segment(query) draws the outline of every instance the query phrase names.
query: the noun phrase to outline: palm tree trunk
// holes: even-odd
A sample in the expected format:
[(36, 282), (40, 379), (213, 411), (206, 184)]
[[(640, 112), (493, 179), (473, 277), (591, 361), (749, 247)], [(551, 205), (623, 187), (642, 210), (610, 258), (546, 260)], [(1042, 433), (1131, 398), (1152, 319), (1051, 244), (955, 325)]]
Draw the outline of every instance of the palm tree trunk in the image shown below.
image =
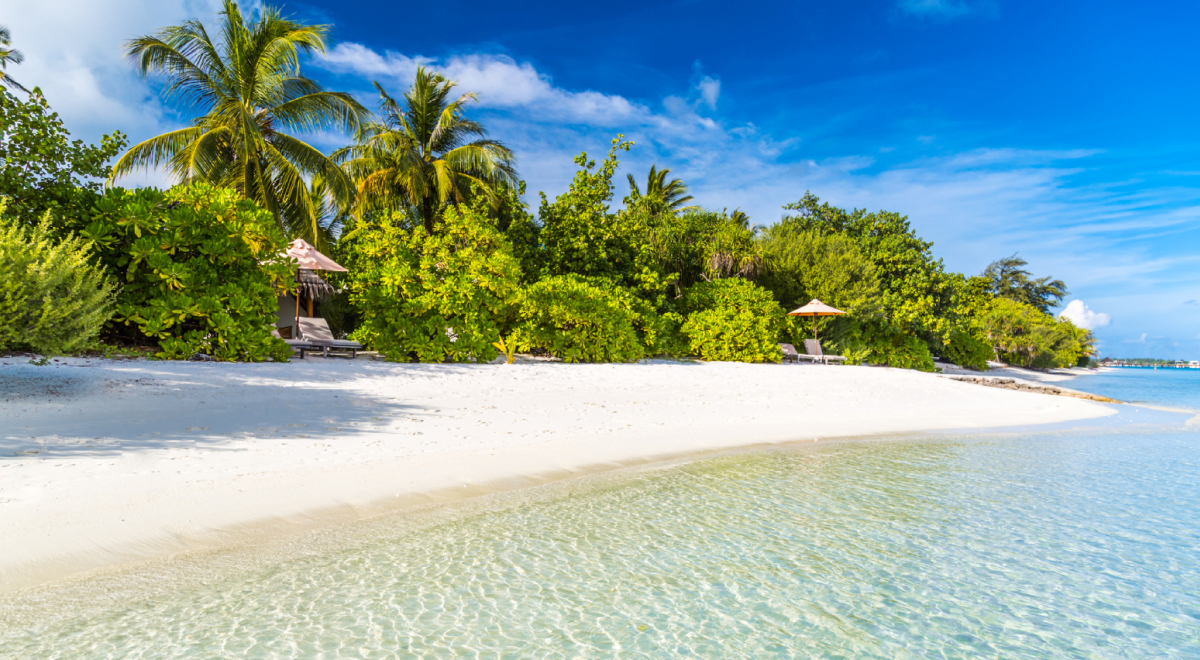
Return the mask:
[(429, 198), (422, 200), (422, 216), (427, 234), (427, 235), (431, 236), (434, 232), (433, 204)]

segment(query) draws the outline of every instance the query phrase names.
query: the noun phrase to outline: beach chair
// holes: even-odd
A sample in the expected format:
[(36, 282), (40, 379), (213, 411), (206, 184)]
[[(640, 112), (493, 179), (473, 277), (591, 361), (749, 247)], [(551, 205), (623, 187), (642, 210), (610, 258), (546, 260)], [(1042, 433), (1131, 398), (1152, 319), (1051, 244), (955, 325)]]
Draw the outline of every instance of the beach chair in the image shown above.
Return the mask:
[(363, 345), (356, 341), (335, 339), (325, 319), (321, 318), (314, 318), (302, 317), (297, 320), (301, 337), (309, 343), (315, 346), (315, 350), (321, 350), (324, 357), (329, 357), (331, 351), (338, 353), (348, 352), (351, 359), (356, 358), (358, 351), (364, 349)]
[(783, 354), (783, 359), (785, 362), (789, 360), (798, 363), (802, 359), (812, 362), (819, 361), (820, 358), (810, 355), (800, 354), (792, 344), (786, 343), (780, 343), (779, 346)]
[(292, 348), (294, 356), (298, 356), (301, 360), (305, 358), (305, 351), (313, 351), (318, 350), (316, 346), (307, 341), (301, 339), (283, 338), (277, 329), (272, 329), (272, 335), (276, 338), (282, 339), (285, 342)]
[(805, 342), (806, 351), (809, 355), (814, 356), (819, 360), (827, 364), (831, 362), (844, 362), (847, 358), (841, 356), (824, 354), (819, 341), (815, 340), (806, 339)]

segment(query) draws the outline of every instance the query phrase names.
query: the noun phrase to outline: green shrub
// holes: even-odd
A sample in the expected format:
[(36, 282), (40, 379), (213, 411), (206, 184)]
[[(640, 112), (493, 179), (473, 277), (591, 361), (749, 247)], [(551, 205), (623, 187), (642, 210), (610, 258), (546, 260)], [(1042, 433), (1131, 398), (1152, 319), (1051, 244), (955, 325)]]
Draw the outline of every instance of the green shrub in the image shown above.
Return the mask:
[(89, 145), (80, 140), (73, 140), (56, 113), (52, 111), (40, 90), (36, 88), (24, 100), (0, 87), (0, 196), (8, 199), (8, 215), (18, 223), (33, 226), (51, 212), (50, 222), (56, 225), (62, 219), (85, 213), (111, 171), (106, 163), (124, 149), (126, 138), (119, 132), (102, 137), (100, 146)]
[(948, 340), (944, 345), (944, 357), (955, 364), (974, 369), (981, 370), (987, 370), (987, 361), (993, 358), (992, 348), (984, 338), (973, 332), (967, 332), (959, 329), (952, 332)]
[(5, 215), (5, 202), (0, 198), (0, 349), (27, 348), (43, 355), (59, 354), (84, 348), (93, 342), (113, 314), (113, 294), (116, 287), (105, 275), (102, 268), (92, 263), (88, 242), (71, 234), (58, 241), (47, 219), (32, 227), (24, 227)]
[(351, 304), (358, 310), (361, 323), (352, 337), (386, 354), (391, 361), (406, 361), (414, 357), (424, 362), (490, 361), (499, 354), (493, 345), (512, 321), (521, 269), (508, 241), (480, 207), (447, 208), (436, 235), (427, 235), (423, 228), (407, 229), (385, 219), (361, 224), (340, 248), (350, 272), (346, 275)]
[[(627, 290), (604, 280), (590, 279), (575, 275), (564, 275), (546, 278), (527, 288), (522, 295), (518, 333), (523, 347), (544, 349), (568, 362), (631, 362), (646, 356), (645, 338), (638, 333), (638, 326), (644, 325), (643, 315), (651, 316), (653, 310), (643, 309), (644, 303)], [(659, 332), (660, 328), (656, 326), (651, 329), (651, 334)], [(651, 343), (657, 343), (657, 335), (650, 338)]]
[(286, 241), (271, 214), (231, 190), (199, 184), (170, 191), (109, 189), (97, 202), (90, 220), (80, 233), (95, 246), (103, 264), (123, 283), (114, 320), (133, 331), (135, 341), (143, 337), (159, 344), (158, 358), (182, 360), (202, 352), (218, 360), (262, 361), (268, 358), (283, 361), (291, 353), (288, 345), (270, 335), (277, 321), (277, 295), (294, 281), (294, 265), (279, 256), (286, 248)]
[(706, 282), (701, 282), (689, 288), (685, 294), (684, 308), (689, 312), (681, 328), (682, 334), (687, 338), (691, 353), (712, 361), (779, 362), (783, 356), (777, 342), (787, 322), (785, 312), (769, 291), (740, 278), (729, 278)]
[(851, 321), (847, 324), (836, 326), (839, 331), (828, 339), (826, 350), (830, 353), (839, 352), (852, 364), (868, 363), (893, 367), (931, 372), (935, 369), (931, 353), (926, 342), (917, 337), (907, 333), (887, 321), (877, 319), (865, 322)]

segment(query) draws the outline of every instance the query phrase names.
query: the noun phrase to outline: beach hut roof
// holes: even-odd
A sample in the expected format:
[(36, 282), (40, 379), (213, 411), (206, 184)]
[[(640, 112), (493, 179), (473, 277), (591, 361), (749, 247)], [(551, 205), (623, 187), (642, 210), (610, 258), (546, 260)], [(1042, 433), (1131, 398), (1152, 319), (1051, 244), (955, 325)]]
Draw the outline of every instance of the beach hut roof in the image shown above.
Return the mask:
[(297, 272), (296, 281), (298, 290), (307, 298), (311, 300), (322, 300), (336, 293), (334, 287), (320, 277), (315, 271), (301, 268)]
[(296, 262), (300, 269), (315, 270), (323, 270), (337, 272), (347, 272), (347, 269), (338, 264), (328, 257), (319, 252), (313, 246), (302, 239), (295, 239), (288, 247), (286, 255)]
[(842, 315), (846, 313), (824, 303), (817, 299), (814, 299), (807, 304), (788, 313), (788, 315), (819, 316)]

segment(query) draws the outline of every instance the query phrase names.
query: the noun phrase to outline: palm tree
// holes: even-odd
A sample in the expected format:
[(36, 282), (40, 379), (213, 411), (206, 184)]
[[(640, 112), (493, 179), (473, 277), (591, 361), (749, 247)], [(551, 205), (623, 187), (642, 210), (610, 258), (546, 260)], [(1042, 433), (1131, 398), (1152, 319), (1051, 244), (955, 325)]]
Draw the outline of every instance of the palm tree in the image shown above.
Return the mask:
[(645, 203), (650, 211), (654, 214), (665, 212), (676, 213), (692, 210), (699, 210), (698, 206), (683, 206), (694, 198), (687, 194), (688, 190), (683, 181), (676, 178), (667, 183), (666, 178), (671, 169), (656, 170), (656, 165), (652, 165), (647, 178), (646, 191), (644, 196), (639, 188), (633, 175), (628, 173), (627, 177), (631, 188), (631, 196), (633, 200), (646, 199)]
[(486, 131), (481, 124), (463, 117), (465, 103), (478, 100), (470, 91), (452, 100), (451, 93), (457, 83), (419, 66), (413, 84), (404, 95), (402, 104), (390, 97), (379, 83), (374, 83), (380, 95), (381, 118), (365, 125), (358, 136), (355, 144), (335, 152), (334, 159), (341, 163), (357, 185), (356, 216), (369, 211), (415, 209), (428, 234), (434, 233), (436, 213), (447, 201), (457, 204), (470, 198), (473, 187), (493, 200), (498, 199), (498, 186), (515, 186), (517, 180), (514, 154), (499, 141), (486, 139)]
[(130, 148), (114, 165), (112, 179), (137, 169), (163, 165), (181, 182), (202, 181), (235, 189), (273, 213), (286, 233), (317, 243), (323, 243), (321, 219), (309, 193), (308, 180), (321, 177), (337, 204), (347, 207), (353, 202), (353, 183), (326, 154), (284, 131), (311, 131), (331, 127), (353, 132), (369, 112), (348, 94), (328, 91), (299, 73), (299, 54), (324, 53), (324, 38), (329, 26), (308, 26), (283, 18), (277, 9), (265, 8), (253, 22), (247, 23), (235, 1), (225, 0), (222, 20), (215, 43), (200, 21), (189, 21), (128, 42), (127, 55), (144, 77), (157, 72), (167, 80), (164, 95), (202, 113), (187, 127), (154, 137)]
[(736, 208), (732, 213), (727, 213), (728, 219), (744, 229), (751, 229), (750, 217), (743, 211), (739, 208)]
[(7, 74), (7, 67), (9, 63), (16, 64), (20, 64), (24, 59), (24, 55), (18, 50), (9, 47), (11, 43), (11, 37), (8, 28), (4, 26), (0, 26), (0, 84), (10, 87), (15, 88), (28, 93), (28, 90)]

